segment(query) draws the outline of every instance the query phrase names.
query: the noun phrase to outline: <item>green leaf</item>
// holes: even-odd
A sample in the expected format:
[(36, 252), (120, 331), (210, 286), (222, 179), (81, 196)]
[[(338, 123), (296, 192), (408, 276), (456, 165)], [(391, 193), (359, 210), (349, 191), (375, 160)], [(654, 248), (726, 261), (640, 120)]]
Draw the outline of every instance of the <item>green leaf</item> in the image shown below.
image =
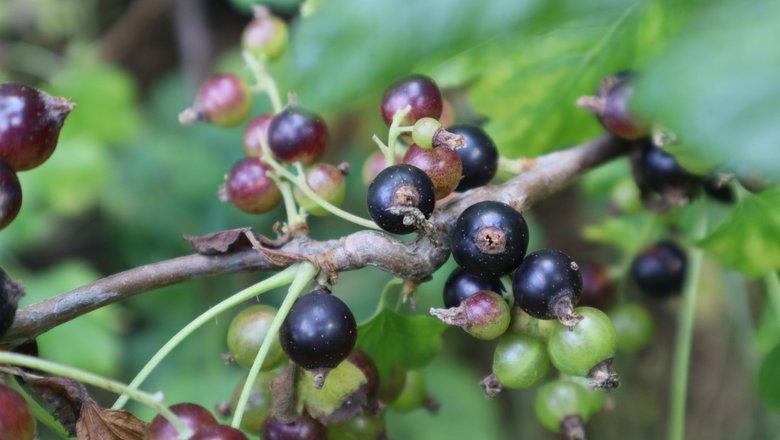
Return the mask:
[(584, 228), (583, 233), (585, 239), (591, 241), (612, 245), (620, 249), (630, 256), (636, 254), (640, 246), (644, 245), (651, 237), (648, 236), (652, 231), (655, 220), (652, 214), (642, 212), (629, 215), (624, 215), (620, 217), (609, 217), (596, 224), (588, 225)]
[(778, 372), (780, 372), (780, 343), (766, 356), (761, 365), (758, 376), (758, 388), (761, 398), (772, 408), (780, 412), (780, 381), (778, 381)]
[(780, 242), (775, 238), (780, 236), (780, 188), (773, 188), (754, 195), (746, 194), (732, 210), (726, 219), (701, 242), (702, 247), (722, 263), (735, 268), (750, 276), (758, 276), (771, 271), (780, 270)]
[(395, 365), (399, 364), (408, 369), (422, 368), (438, 354), (442, 347), (441, 335), (447, 326), (432, 317), (417, 315), (403, 315), (386, 308), (368, 321), (360, 324), (358, 328), (358, 347), (367, 353), (375, 362), (382, 378), (386, 376)]
[(335, 368), (329, 372), (322, 389), (315, 389), (311, 372), (305, 371), (298, 381), (298, 410), (305, 408), (308, 413), (319, 420), (326, 419), (342, 406), (362, 385), (366, 384), (367, 380), (362, 370), (349, 361), (343, 361)]

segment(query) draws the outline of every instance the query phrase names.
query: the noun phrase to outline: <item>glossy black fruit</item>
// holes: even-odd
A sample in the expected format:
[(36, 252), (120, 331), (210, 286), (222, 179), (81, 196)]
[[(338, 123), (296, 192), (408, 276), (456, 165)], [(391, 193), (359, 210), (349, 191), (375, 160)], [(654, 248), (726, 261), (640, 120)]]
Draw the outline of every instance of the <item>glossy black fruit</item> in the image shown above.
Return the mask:
[(577, 304), (582, 290), (582, 280), (578, 265), (567, 255), (557, 250), (549, 249), (544, 249), (528, 254), (514, 275), (513, 282), (513, 290), (516, 302), (527, 314), (539, 319), (548, 319), (561, 318), (563, 314), (570, 312), (572, 307)]
[(527, 249), (529, 236), (527, 224), (521, 214), (505, 203), (494, 201), (485, 201), (474, 204), (462, 212), (451, 234), (452, 254), (456, 262), (468, 272), (484, 278), (494, 279), (509, 273), (518, 267), (523, 260)]
[(435, 193), (434, 186), (429, 177), (420, 169), (410, 165), (400, 164), (388, 167), (381, 171), (369, 186), (368, 191), (367, 203), (370, 216), (381, 228), (391, 233), (404, 234), (412, 232), (417, 228), (414, 223), (405, 224), (405, 212), (391, 213), (392, 208), (417, 208), (427, 219), (431, 214), (435, 206)]
[(293, 362), (306, 369), (334, 368), (349, 355), (356, 343), (357, 331), (355, 318), (346, 304), (337, 297), (324, 290), (319, 289), (296, 300), (281, 327), (279, 337), (283, 348)]
[(447, 128), (449, 132), (463, 136), (465, 140), (465, 147), (457, 150), (462, 163), (462, 177), (455, 191), (461, 192), (487, 184), (495, 175), (497, 171), (499, 154), (496, 145), (481, 127), (467, 124), (460, 124)]
[(0, 337), (6, 333), (13, 323), (17, 309), (19, 300), (24, 293), (23, 289), (17, 284), (12, 281), (2, 269), (0, 269)]
[(706, 194), (710, 197), (724, 204), (732, 204), (736, 202), (736, 194), (733, 187), (727, 182), (720, 181), (717, 175), (703, 180), (703, 187)]
[(4, 228), (14, 220), (18, 214), (20, 210), (22, 202), (22, 195), (21, 186), (15, 171), (8, 166), (1, 158), (0, 160), (0, 229)]
[(324, 152), (329, 138), (328, 129), (323, 119), (318, 114), (294, 105), (286, 108), (274, 117), (268, 129), (268, 140), (270, 149), (279, 160), (289, 163), (299, 161), (305, 164), (310, 164), (316, 161)]
[(408, 105), (411, 106), (411, 110), (400, 124), (402, 125), (412, 125), (419, 119), (426, 117), (437, 119), (442, 115), (442, 95), (436, 83), (429, 77), (422, 75), (410, 75), (393, 84), (384, 94), (381, 103), (381, 110), (382, 116), (387, 125), (391, 125), (394, 114)]
[(450, 275), (444, 284), (443, 301), (446, 308), (458, 307), (462, 301), (480, 291), (489, 291), (501, 293), (505, 290), (503, 285), (499, 279), (486, 279), (472, 274), (461, 268), (456, 268)]
[[(170, 406), (170, 410), (177, 416), (184, 426), (193, 432), (198, 431), (200, 428), (217, 424), (216, 418), (210, 412), (201, 406), (193, 403), (181, 403)], [(151, 422), (146, 431), (144, 438), (146, 440), (174, 440), (179, 439), (179, 432), (169, 421), (158, 414)]]
[(686, 267), (686, 256), (683, 250), (674, 243), (666, 241), (656, 244), (646, 249), (635, 258), (632, 265), (632, 275), (637, 285), (642, 292), (653, 297), (664, 297), (680, 293), (684, 282)]
[(308, 414), (304, 413), (299, 419), (291, 423), (285, 423), (273, 416), (268, 416), (262, 426), (261, 432), (263, 440), (324, 440), (328, 439), (327, 430), (323, 425), (311, 418)]
[(676, 159), (671, 155), (661, 149), (656, 147), (650, 142), (642, 149), (638, 163), (638, 169), (642, 183), (646, 188), (654, 192), (661, 194), (672, 192), (684, 195), (689, 195), (695, 192), (699, 184), (699, 180), (680, 166)]

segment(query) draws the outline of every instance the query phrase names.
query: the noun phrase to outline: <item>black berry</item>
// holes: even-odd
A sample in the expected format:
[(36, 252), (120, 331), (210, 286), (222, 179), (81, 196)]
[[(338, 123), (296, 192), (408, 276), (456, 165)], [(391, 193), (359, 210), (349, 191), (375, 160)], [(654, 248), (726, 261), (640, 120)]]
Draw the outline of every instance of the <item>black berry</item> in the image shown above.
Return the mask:
[(631, 112), (629, 105), (634, 92), (633, 75), (628, 72), (623, 72), (604, 79), (597, 90), (597, 96), (583, 97), (578, 100), (578, 105), (595, 113), (601, 123), (609, 132), (618, 137), (630, 140), (637, 139), (647, 136), (650, 131), (649, 125)]
[(199, 91), (193, 106), (183, 111), (179, 116), (179, 121), (183, 124), (189, 124), (199, 121), (207, 122), (222, 127), (233, 127), (244, 121), (250, 115), (252, 104), (251, 93), (246, 83), (236, 75), (229, 73), (213, 75), (204, 82)]
[(16, 217), (20, 210), (22, 202), (22, 195), (21, 186), (15, 171), (8, 166), (1, 158), (0, 160), (0, 229), (4, 228), (12, 222)]
[(270, 149), (279, 160), (289, 163), (297, 161), (307, 164), (315, 162), (324, 152), (328, 141), (328, 129), (323, 119), (316, 114), (294, 105), (288, 107), (274, 117), (268, 129), (268, 140)]
[(733, 188), (728, 181), (723, 181), (717, 176), (711, 176), (703, 181), (703, 189), (708, 196), (724, 204), (733, 204), (736, 200), (736, 195)]
[(391, 125), (394, 114), (408, 105), (411, 106), (411, 110), (400, 124), (408, 126), (413, 125), (417, 120), (426, 117), (437, 119), (442, 115), (442, 95), (437, 85), (431, 78), (421, 75), (411, 75), (395, 83), (384, 93), (381, 103), (381, 110), (382, 116), (387, 125)]
[(637, 285), (642, 292), (653, 297), (664, 297), (679, 293), (683, 286), (686, 268), (686, 256), (683, 250), (674, 243), (666, 241), (656, 244), (646, 249), (637, 256), (632, 264), (632, 275)]
[(513, 282), (513, 291), (517, 305), (530, 315), (538, 319), (550, 319), (559, 318), (566, 326), (572, 326), (579, 320), (571, 311), (579, 300), (582, 289), (582, 280), (578, 265), (567, 255), (557, 250), (549, 249), (543, 249), (529, 254), (524, 260), (514, 275)]
[(648, 142), (642, 150), (637, 164), (642, 186), (654, 192), (661, 194), (675, 194), (680, 196), (689, 197), (695, 193), (699, 186), (699, 180), (680, 166), (675, 158), (661, 149)]
[(475, 204), (463, 211), (457, 221), (451, 235), (452, 254), (456, 262), (467, 271), (480, 277), (493, 279), (509, 273), (520, 265), (526, 252), (529, 238), (527, 225), (522, 215), (507, 204), (495, 201), (483, 201)]
[[(217, 424), (216, 418), (210, 412), (201, 406), (193, 403), (181, 403), (170, 406), (170, 409), (179, 419), (186, 428), (193, 432), (197, 431), (203, 427)], [(147, 440), (175, 440), (180, 438), (178, 430), (166, 419), (158, 414), (152, 421), (148, 427), (144, 439)]]
[(327, 430), (323, 425), (311, 418), (308, 414), (304, 413), (300, 418), (290, 423), (286, 423), (273, 416), (269, 416), (262, 425), (261, 434), (262, 440), (323, 440), (327, 439)]
[(4, 335), (12, 325), (16, 314), (19, 299), (24, 295), (24, 291), (18, 284), (14, 283), (2, 269), (0, 269), (0, 337)]
[(428, 176), (420, 169), (410, 165), (401, 164), (388, 167), (381, 171), (369, 186), (368, 191), (367, 203), (370, 216), (381, 228), (391, 233), (402, 234), (413, 232), (416, 228), (415, 223), (408, 221), (410, 214), (404, 211), (415, 207), (425, 218), (429, 218), (435, 206), (435, 192), (433, 184)]
[(474, 125), (460, 124), (447, 128), (449, 132), (463, 136), (465, 140), (465, 147), (457, 150), (462, 163), (462, 178), (454, 191), (461, 192), (487, 184), (495, 175), (497, 171), (499, 154), (496, 145), (482, 128)]
[(241, 160), (234, 165), (226, 178), (225, 191), (226, 189), (227, 200), (246, 213), (258, 214), (265, 213), (277, 206), (281, 200), (281, 193), (277, 185), (269, 176), (270, 166), (258, 159), (249, 157)]
[(446, 308), (458, 307), (462, 301), (480, 291), (490, 291), (500, 293), (504, 291), (503, 285), (499, 279), (488, 279), (479, 277), (468, 272), (461, 268), (456, 268), (450, 275), (444, 284), (443, 301)]
[(616, 285), (610, 277), (605, 266), (594, 263), (585, 263), (579, 265), (582, 282), (582, 292), (577, 305), (594, 307), (604, 310), (611, 305), (614, 299), (616, 291)]

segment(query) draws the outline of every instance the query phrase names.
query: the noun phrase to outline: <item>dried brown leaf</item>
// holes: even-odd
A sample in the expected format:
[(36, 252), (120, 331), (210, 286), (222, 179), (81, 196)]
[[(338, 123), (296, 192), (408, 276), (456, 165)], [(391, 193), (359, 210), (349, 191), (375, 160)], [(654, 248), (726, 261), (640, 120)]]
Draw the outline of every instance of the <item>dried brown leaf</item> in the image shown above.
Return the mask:
[(281, 235), (276, 239), (271, 239), (263, 235), (258, 233), (251, 228), (246, 227), (229, 230), (220, 231), (200, 236), (193, 236), (185, 235), (184, 239), (190, 243), (194, 251), (200, 254), (207, 255), (213, 255), (239, 251), (253, 248), (258, 243), (264, 247), (269, 248), (277, 248), (281, 246), (289, 240), (289, 236), (285, 235)]
[(80, 418), (76, 426), (77, 436), (79, 440), (142, 440), (147, 426), (147, 424), (130, 413), (123, 410), (114, 410), (103, 408), (90, 399), (83, 404)]

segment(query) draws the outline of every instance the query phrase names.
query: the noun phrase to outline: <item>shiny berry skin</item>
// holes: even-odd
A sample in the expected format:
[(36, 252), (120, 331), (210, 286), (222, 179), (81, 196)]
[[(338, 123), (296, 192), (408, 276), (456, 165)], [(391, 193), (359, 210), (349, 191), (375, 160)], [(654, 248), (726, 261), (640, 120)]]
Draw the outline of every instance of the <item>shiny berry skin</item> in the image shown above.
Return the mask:
[(497, 173), (499, 153), (494, 142), (480, 126), (465, 124), (460, 124), (447, 128), (449, 132), (463, 136), (465, 140), (465, 147), (457, 150), (462, 164), (462, 178), (454, 191), (463, 192), (487, 184)]
[(269, 211), (278, 205), (281, 200), (281, 193), (278, 187), (268, 174), (271, 170), (270, 166), (256, 158), (245, 158), (235, 164), (226, 178), (225, 188), (228, 200), (242, 211), (253, 214), (261, 214)]
[(304, 413), (300, 418), (291, 423), (285, 423), (273, 416), (269, 416), (262, 425), (261, 432), (261, 438), (264, 440), (324, 440), (328, 439), (327, 430), (323, 425), (311, 418), (308, 414)]
[(47, 160), (55, 149), (64, 120), (74, 108), (74, 104), (64, 98), (51, 96), (44, 92), (26, 85), (15, 83), (0, 84), (0, 159), (4, 160), (10, 168), (18, 172), (33, 169)]
[(529, 388), (538, 384), (546, 377), (550, 367), (550, 362), (546, 347), (542, 340), (532, 335), (517, 332), (506, 334), (500, 338), (494, 352), (492, 367), (493, 372), (503, 387), (515, 389), (524, 388)]
[(641, 292), (651, 297), (662, 298), (681, 293), (683, 286), (686, 269), (686, 256), (683, 250), (673, 242), (664, 241), (655, 244), (644, 250), (634, 259), (631, 269), (632, 276)]
[(298, 106), (289, 106), (274, 117), (268, 129), (268, 140), (271, 151), (280, 161), (288, 163), (299, 161), (305, 164), (310, 164), (316, 161), (325, 151), (328, 141), (328, 129), (323, 119), (314, 113)]
[(442, 115), (442, 95), (436, 83), (429, 77), (422, 75), (410, 75), (397, 82), (388, 88), (382, 97), (381, 106), (382, 117), (389, 127), (392, 123), (394, 114), (408, 105), (411, 106), (411, 110), (401, 122), (401, 125), (411, 126), (419, 119), (426, 117), (437, 119)]
[(589, 400), (584, 390), (576, 383), (565, 380), (556, 380), (543, 386), (536, 395), (535, 408), (537, 416), (543, 426), (553, 432), (560, 433), (566, 429), (561, 425), (567, 417), (578, 417), (582, 423), (589, 418), (590, 412)]
[(246, 83), (236, 75), (228, 73), (214, 75), (208, 78), (200, 88), (194, 105), (180, 114), (179, 119), (181, 123), (188, 124), (198, 121), (204, 121), (222, 127), (232, 127), (240, 124), (250, 115), (252, 104), (251, 93)]
[(262, 143), (268, 144), (268, 131), (270, 124), (273, 119), (273, 114), (263, 114), (253, 118), (246, 127), (243, 136), (243, 146), (245, 153), (248, 157), (254, 157), (259, 158), (263, 156)]
[(328, 425), (328, 440), (380, 440), (385, 431), (385, 421), (383, 417), (364, 414), (351, 418), (345, 422)]
[(481, 340), (492, 340), (504, 334), (510, 325), (511, 317), (510, 309), (505, 299), (499, 294), (488, 291), (482, 291), (469, 296), (458, 307), (447, 309), (431, 309), (430, 313), (446, 324), (459, 326), (472, 336)]
[(685, 195), (693, 192), (699, 187), (699, 182), (697, 178), (689, 173), (681, 167), (675, 158), (661, 149), (656, 147), (649, 142), (642, 150), (637, 165), (642, 184), (651, 191), (661, 194), (671, 191), (680, 193)]
[(485, 279), (470, 273), (461, 268), (456, 268), (449, 276), (444, 285), (443, 300), (445, 308), (451, 308), (459, 306), (462, 301), (480, 291), (490, 291), (500, 293), (504, 291), (504, 287), (499, 279)]
[(282, 19), (272, 14), (266, 7), (254, 7), (254, 19), (245, 27), (242, 34), (241, 43), (243, 49), (248, 51), (256, 57), (270, 61), (279, 58), (284, 52), (288, 45), (289, 37), (286, 23)]
[(430, 179), (433, 184), (436, 199), (442, 199), (451, 193), (458, 184), (461, 178), (462, 168), (460, 158), (456, 152), (446, 147), (423, 148), (413, 143), (408, 149), (403, 159), (404, 163), (414, 166), (422, 170)]
[(552, 363), (561, 373), (579, 376), (586, 376), (598, 364), (613, 357), (616, 349), (617, 337), (615, 328), (608, 316), (603, 312), (597, 309), (589, 307), (578, 307), (575, 311), (583, 318), (573, 329), (569, 329), (558, 322), (548, 338), (548, 352)]
[(582, 279), (582, 290), (581, 295), (577, 304), (583, 306), (588, 306), (598, 308), (604, 310), (614, 301), (616, 290), (616, 285), (610, 277), (605, 266), (594, 263), (585, 263), (579, 265), (579, 269)]
[[(324, 163), (319, 163), (306, 168), (305, 172), (306, 180), (309, 187), (318, 195), (326, 201), (333, 205), (338, 207), (343, 203), (346, 193), (346, 180), (344, 174), (336, 167), (332, 165)], [(299, 205), (305, 209), (310, 214), (316, 216), (324, 216), (330, 214), (327, 210), (304, 194), (297, 186), (294, 191), (295, 198)]]
[(595, 113), (602, 125), (613, 135), (622, 139), (633, 140), (650, 135), (650, 127), (648, 123), (642, 120), (632, 113), (630, 109), (630, 102), (635, 90), (633, 82), (633, 75), (629, 72), (623, 72), (604, 79), (598, 88), (597, 96), (581, 98), (578, 102), (579, 105)]
[(1, 158), (0, 161), (0, 230), (9, 225), (16, 217), (20, 210), (22, 202), (22, 193), (21, 186), (15, 171), (8, 166)]
[(412, 133), (412, 139), (415, 144), (422, 148), (427, 149), (432, 148), (434, 136), (439, 129), (441, 129), (441, 124), (437, 119), (426, 117), (427, 118), (422, 118), (415, 122)]
[[(254, 435), (258, 435), (262, 424), (269, 415), (272, 408), (272, 394), (270, 386), (271, 382), (278, 373), (276, 372), (260, 372), (256, 378), (250, 391), (249, 398), (245, 407), (243, 416), (240, 427), (243, 430)], [(231, 397), (230, 406), (231, 412), (235, 413), (239, 399), (246, 381), (247, 377), (244, 377), (237, 385)]]
[(528, 227), (522, 215), (507, 204), (495, 201), (484, 201), (476, 203), (463, 211), (457, 220), (451, 236), (453, 258), (464, 270), (481, 277), (494, 279), (509, 273), (518, 267), (523, 260), (527, 249), (529, 236)]
[(19, 299), (24, 295), (24, 290), (10, 279), (4, 270), (0, 269), (0, 336), (3, 336), (13, 324), (18, 306)]
[(4, 440), (31, 440), (35, 437), (36, 425), (35, 420), (24, 398), (15, 390), (5, 385), (0, 383), (0, 437)]
[(427, 386), (425, 376), (421, 370), (407, 370), (403, 388), (398, 396), (388, 407), (394, 412), (403, 413), (410, 412), (423, 406), (427, 398)]
[(527, 255), (513, 277), (513, 290), (516, 302), (527, 314), (539, 319), (552, 319), (562, 316), (559, 309), (565, 301), (569, 300), (568, 307), (570, 308), (577, 304), (582, 290), (582, 280), (578, 265), (567, 255), (559, 251), (551, 249), (543, 249)]
[(588, 398), (587, 404), (584, 408), (588, 417), (598, 413), (604, 408), (606, 401), (607, 391), (603, 389), (593, 389), (590, 385), (590, 381), (588, 378), (575, 376), (566, 376), (561, 379), (576, 384), (583, 390), (584, 390)]
[(649, 312), (645, 308), (638, 304), (630, 303), (624, 303), (614, 308), (609, 312), (609, 316), (617, 332), (617, 350), (626, 353), (634, 353), (644, 348), (651, 342), (654, 331), (654, 324), (653, 319)]
[[(193, 432), (197, 431), (201, 428), (207, 426), (216, 425), (217, 421), (211, 413), (200, 405), (189, 403), (180, 403), (171, 406), (169, 409), (178, 417), (184, 426)], [(157, 415), (151, 422), (145, 433), (144, 440), (174, 440), (179, 438), (179, 432), (170, 422), (161, 415)]]
[[(229, 326), (227, 336), (227, 343), (229, 352), (237, 364), (247, 369), (251, 368), (260, 347), (266, 336), (277, 311), (274, 307), (263, 305), (253, 305), (242, 310), (234, 317)], [(277, 338), (274, 338), (260, 371), (269, 371), (285, 363), (286, 357)]]
[(194, 435), (189, 438), (189, 440), (249, 440), (247, 436), (240, 431), (227, 425), (211, 425), (199, 429)]
[(281, 326), (279, 337), (282, 347), (292, 361), (306, 370), (326, 368), (334, 368), (349, 355), (356, 343), (357, 333), (356, 321), (348, 306), (337, 297), (322, 289), (318, 289), (297, 299)]
[(425, 218), (429, 218), (435, 206), (435, 190), (430, 178), (420, 169), (410, 165), (400, 164), (388, 167), (381, 171), (368, 187), (367, 205), (369, 214), (376, 224), (384, 230), (392, 233), (403, 234), (413, 232), (416, 228), (414, 224), (404, 225), (404, 213), (393, 214), (389, 210), (394, 207), (417, 208)]

